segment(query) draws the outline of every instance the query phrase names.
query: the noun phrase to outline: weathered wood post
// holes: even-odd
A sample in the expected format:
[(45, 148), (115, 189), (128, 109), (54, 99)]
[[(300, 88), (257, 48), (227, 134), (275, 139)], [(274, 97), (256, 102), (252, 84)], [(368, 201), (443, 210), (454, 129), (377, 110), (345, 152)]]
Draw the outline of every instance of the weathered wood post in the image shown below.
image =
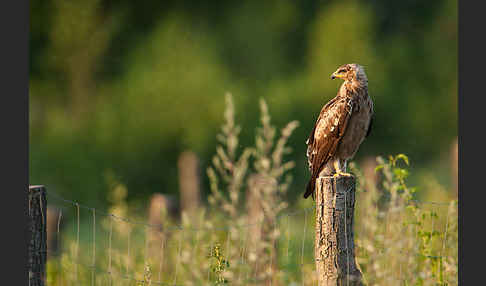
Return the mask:
[(190, 151), (185, 151), (179, 156), (178, 163), (179, 186), (180, 188), (180, 199), (181, 211), (185, 212), (189, 215), (194, 215), (200, 205), (200, 189), (199, 160), (197, 156), (194, 152)]
[(276, 181), (270, 178), (266, 178), (259, 174), (250, 174), (248, 178), (248, 184), (246, 194), (246, 207), (248, 214), (248, 224), (252, 226), (248, 229), (249, 233), (248, 241), (248, 248), (247, 252), (249, 257), (249, 261), (255, 265), (255, 270), (254, 277), (258, 280), (258, 284), (248, 284), (251, 285), (271, 285), (276, 286), (280, 285), (276, 275), (278, 271), (277, 263), (273, 263), (277, 258), (276, 240), (272, 235), (276, 223), (275, 216), (268, 212), (268, 206), (266, 211), (263, 204), (275, 205), (268, 201), (268, 191), (277, 189)]
[(29, 286), (41, 286), (45, 285), (44, 281), (45, 277), (45, 269), (47, 254), (47, 235), (46, 231), (47, 205), (46, 195), (44, 186), (40, 185), (41, 186), (29, 186), (28, 196), (29, 200), (29, 228), (30, 232), (29, 251)]
[(318, 278), (318, 285), (322, 286), (363, 285), (362, 280), (362, 275), (356, 264), (355, 259), (353, 224), (355, 197), (355, 176), (349, 176), (327, 177), (319, 177), (316, 182), (316, 214), (315, 253), (316, 267)]
[(258, 174), (251, 174), (248, 179), (248, 187), (246, 193), (246, 206), (248, 214), (248, 224), (253, 226), (250, 233), (249, 241), (248, 252), (254, 254), (254, 257), (261, 257), (261, 246), (260, 242), (262, 238), (262, 231), (261, 227), (258, 223), (262, 221), (264, 217), (264, 213), (263, 209), (261, 205), (261, 185), (257, 183), (259, 183), (259, 178)]
[(174, 215), (175, 209), (175, 203), (173, 199), (163, 194), (159, 193), (152, 194), (150, 201), (150, 205), (148, 211), (148, 223), (156, 227), (147, 228), (147, 238), (149, 257), (157, 257), (163, 260), (164, 252), (163, 245), (167, 240), (166, 233), (164, 233), (164, 225), (169, 217)]
[(363, 159), (362, 164), (363, 175), (366, 180), (365, 181), (365, 187), (367, 191), (376, 192), (379, 184), (379, 177), (375, 170), (378, 164), (377, 163), (376, 158), (372, 156), (368, 156)]
[[(264, 211), (261, 202), (262, 200), (260, 176), (257, 174), (250, 174), (248, 180), (248, 184), (246, 192), (246, 207), (248, 214), (248, 225), (252, 226), (248, 229), (249, 233), (247, 252), (249, 262), (253, 264), (255, 270), (254, 277), (260, 280), (264, 274), (264, 268), (261, 263), (257, 268), (259, 260), (263, 257), (263, 246), (262, 241), (263, 235), (262, 222), (264, 218)], [(249, 285), (256, 285), (258, 284), (253, 284), (249, 283)]]

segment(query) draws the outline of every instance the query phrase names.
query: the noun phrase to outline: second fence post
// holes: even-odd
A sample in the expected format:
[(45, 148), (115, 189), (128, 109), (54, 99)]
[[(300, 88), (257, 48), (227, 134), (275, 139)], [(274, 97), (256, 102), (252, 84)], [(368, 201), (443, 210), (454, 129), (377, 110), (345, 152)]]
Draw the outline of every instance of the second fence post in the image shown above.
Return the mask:
[(315, 260), (319, 286), (363, 285), (362, 280), (362, 275), (355, 262), (354, 236), (353, 229), (355, 194), (355, 178), (352, 176), (339, 176), (337, 177), (319, 177), (316, 182), (316, 193)]
[(44, 186), (29, 186), (28, 198), (29, 200), (29, 229), (30, 233), (29, 250), (29, 286), (42, 286), (46, 284), (44, 282), (45, 278), (45, 269), (47, 254), (47, 234), (46, 230), (47, 204), (46, 195)]

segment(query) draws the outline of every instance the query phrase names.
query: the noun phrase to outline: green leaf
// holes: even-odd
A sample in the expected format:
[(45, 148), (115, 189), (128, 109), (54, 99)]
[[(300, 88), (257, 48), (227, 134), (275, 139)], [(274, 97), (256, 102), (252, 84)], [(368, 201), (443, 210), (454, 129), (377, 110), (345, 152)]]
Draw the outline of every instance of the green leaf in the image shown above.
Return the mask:
[(375, 167), (374, 171), (375, 173), (380, 170), (384, 168), (384, 165), (377, 165), (379, 166)]
[(408, 166), (409, 164), (409, 160), (407, 156), (403, 154), (398, 154), (395, 158), (395, 160), (402, 159)]
[(393, 171), (393, 172), (397, 178), (401, 179), (405, 179), (408, 175), (409, 174), (407, 170), (406, 169), (396, 168)]

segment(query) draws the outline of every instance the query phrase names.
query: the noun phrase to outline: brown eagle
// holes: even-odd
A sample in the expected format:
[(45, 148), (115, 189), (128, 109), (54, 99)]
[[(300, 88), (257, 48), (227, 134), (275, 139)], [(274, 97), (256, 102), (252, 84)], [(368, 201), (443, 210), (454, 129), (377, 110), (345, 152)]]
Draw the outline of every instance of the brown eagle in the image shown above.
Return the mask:
[(331, 79), (340, 78), (344, 80), (336, 96), (331, 100), (322, 108), (315, 125), (307, 141), (307, 156), (311, 177), (306, 189), (304, 196), (305, 199), (312, 193), (314, 198), (315, 181), (319, 176), (342, 175), (351, 175), (346, 173), (347, 160), (353, 158), (363, 140), (369, 135), (371, 128), (373, 113), (373, 103), (368, 93), (368, 82), (367, 77), (362, 66), (355, 64), (347, 64), (339, 67), (331, 76)]

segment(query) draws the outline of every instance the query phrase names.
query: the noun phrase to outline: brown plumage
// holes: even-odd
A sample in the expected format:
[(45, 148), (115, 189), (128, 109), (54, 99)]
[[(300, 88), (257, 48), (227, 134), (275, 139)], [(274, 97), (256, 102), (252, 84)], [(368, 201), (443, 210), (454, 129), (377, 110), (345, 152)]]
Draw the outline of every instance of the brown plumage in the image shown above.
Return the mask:
[(314, 197), (315, 181), (319, 176), (328, 176), (336, 174), (347, 175), (346, 170), (347, 161), (353, 158), (364, 138), (368, 136), (370, 132), (373, 113), (373, 103), (368, 94), (368, 81), (363, 68), (357, 64), (347, 64), (340, 67), (332, 74), (331, 79), (340, 78), (344, 80), (336, 96), (327, 103), (322, 109), (314, 127), (306, 143), (308, 147), (307, 152), (308, 161), (311, 177), (306, 189), (304, 196), (305, 199), (312, 193)]

